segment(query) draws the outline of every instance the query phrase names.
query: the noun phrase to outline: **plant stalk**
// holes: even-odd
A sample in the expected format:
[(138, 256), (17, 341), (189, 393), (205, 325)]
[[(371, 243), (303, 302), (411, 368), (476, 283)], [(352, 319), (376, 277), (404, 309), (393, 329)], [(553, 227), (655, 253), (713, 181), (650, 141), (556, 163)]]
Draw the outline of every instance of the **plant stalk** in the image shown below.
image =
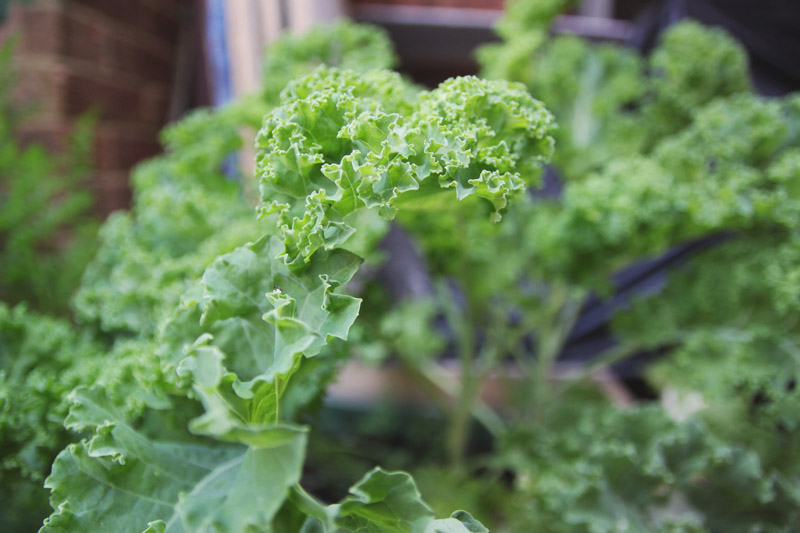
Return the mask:
[(579, 315), (584, 299), (570, 294), (569, 288), (563, 285), (554, 285), (540, 330), (537, 345), (537, 358), (532, 374), (529, 378), (533, 394), (533, 400), (529, 406), (528, 412), (530, 420), (541, 421), (546, 408), (553, 396), (549, 381), (554, 366)]

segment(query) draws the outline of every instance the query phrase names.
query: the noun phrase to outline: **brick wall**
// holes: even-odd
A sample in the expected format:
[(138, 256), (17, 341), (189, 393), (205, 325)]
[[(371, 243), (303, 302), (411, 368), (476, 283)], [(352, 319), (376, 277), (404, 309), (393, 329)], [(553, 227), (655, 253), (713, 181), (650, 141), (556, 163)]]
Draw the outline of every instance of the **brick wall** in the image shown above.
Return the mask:
[(21, 134), (24, 141), (38, 141), (58, 150), (76, 117), (94, 108), (98, 114), (92, 184), (97, 193), (99, 214), (126, 207), (129, 201), (128, 174), (135, 163), (159, 152), (157, 133), (166, 122), (176, 64), (181, 0), (38, 0), (30, 6), (12, 8), (9, 18), (0, 29), (0, 41), (15, 33), (19, 36), (15, 60), (20, 77), (16, 92), (19, 103), (36, 105), (36, 113), (25, 124)]

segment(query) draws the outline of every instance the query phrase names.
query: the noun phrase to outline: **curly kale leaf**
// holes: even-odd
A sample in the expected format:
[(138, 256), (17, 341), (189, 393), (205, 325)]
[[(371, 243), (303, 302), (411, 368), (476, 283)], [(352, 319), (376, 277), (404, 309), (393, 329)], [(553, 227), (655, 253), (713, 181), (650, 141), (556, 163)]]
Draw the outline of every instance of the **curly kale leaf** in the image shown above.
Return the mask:
[(93, 432), (94, 436), (69, 447), (58, 456), (45, 485), (51, 489), (51, 502), (56, 512), (46, 520), (42, 531), (220, 531), (242, 531), (269, 523), (282, 504), (290, 486), (298, 482), (304, 454), (305, 429), (287, 425), (274, 425), (249, 431), (246, 446), (224, 444), (188, 435), (179, 438), (147, 434), (133, 426), (99, 390), (79, 388), (73, 395), (74, 404), (67, 422), (73, 429)]
[(341, 246), (354, 232), (346, 217), (363, 208), (375, 209), (385, 218), (393, 218), (399, 207), (416, 204), (452, 187), (460, 201), (472, 195), (490, 200), (497, 220), (512, 196), (520, 194), (553, 150), (551, 114), (518, 85), (467, 78), (449, 80), (433, 91), (420, 95), (416, 102), (391, 100), (397, 93), (398, 77), (383, 71), (360, 76), (344, 71), (321, 69), (286, 90), (297, 97), (267, 116), (257, 141), (264, 216), (276, 215), (286, 246), (286, 261), (294, 268), (300, 268), (316, 250)]
[(509, 2), (503, 15), (497, 24), (495, 30), (502, 39), (503, 43), (494, 43), (481, 46), (477, 51), (477, 57), (482, 69), (481, 76), (490, 79), (502, 79), (526, 83), (530, 79), (531, 67), (531, 59), (539, 47), (546, 42), (551, 24), (557, 15), (574, 2), (570, 0), (548, 0), (544, 1), (514, 0)]
[[(330, 336), (344, 337), (358, 310), (358, 300), (333, 292), (335, 286), (350, 279), (360, 260), (347, 252), (318, 253), (302, 278), (291, 275), (278, 257), (281, 242), (273, 237), (236, 250), (207, 267), (202, 283), (200, 301), (186, 301), (166, 326), (158, 349), (164, 369), (176, 373), (191, 389), (159, 384), (150, 388), (164, 391), (166, 405), (153, 406), (161, 410), (187, 393), (201, 400), (206, 412), (192, 421), (186, 432), (188, 409), (166, 433), (134, 423), (117, 400), (100, 388), (76, 391), (67, 425), (74, 430), (92, 432), (94, 436), (62, 451), (46, 484), (51, 488), (55, 511), (43, 530), (100, 530), (107, 528), (178, 531), (239, 530), (265, 527), (281, 507), (291, 485), (298, 481), (305, 448), (305, 429), (282, 423), (279, 405), (301, 363), (300, 358), (316, 354)], [(104, 505), (98, 506), (81, 496), (86, 490), (102, 494)]]
[(521, 79), (535, 97), (543, 101), (554, 114), (560, 126), (555, 135), (558, 149), (553, 163), (568, 180), (581, 178), (615, 158), (639, 153), (643, 146), (641, 120), (636, 109), (648, 87), (642, 60), (634, 51), (619, 46), (592, 44), (573, 36), (558, 36), (547, 42), (538, 52), (527, 79)]

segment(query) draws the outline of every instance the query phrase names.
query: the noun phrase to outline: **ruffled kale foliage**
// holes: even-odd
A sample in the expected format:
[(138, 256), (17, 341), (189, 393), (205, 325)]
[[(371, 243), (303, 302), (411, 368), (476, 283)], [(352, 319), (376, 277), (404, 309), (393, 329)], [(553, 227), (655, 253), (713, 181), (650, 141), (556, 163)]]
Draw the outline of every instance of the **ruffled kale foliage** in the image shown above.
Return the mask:
[(64, 429), (62, 422), (71, 404), (70, 393), (76, 387), (90, 383), (106, 388), (121, 412), (135, 416), (147, 406), (163, 403), (157, 383), (162, 379), (158, 360), (147, 357), (149, 348), (146, 340), (121, 340), (110, 350), (87, 330), (77, 330), (66, 320), (47, 317), (28, 310), (22, 304), (11, 309), (3, 303), (0, 307), (0, 440), (3, 460), (0, 464), (0, 500), (5, 511), (0, 519), (3, 528), (10, 531), (34, 529), (47, 514), (46, 493), (42, 488), (43, 482), (58, 451), (75, 438)]
[(336, 64), (354, 68), (357, 63), (361, 72), (390, 67), (396, 60), (387, 37), (377, 28), (342, 21), (334, 26), (317, 28), (302, 36), (286, 36), (271, 45), (265, 59), (263, 93), (249, 96), (213, 111), (199, 110), (165, 129), (161, 136), (167, 153), (135, 169), (132, 179), (134, 201), (131, 211), (113, 215), (101, 231), (101, 250), (86, 272), (74, 305), (81, 320), (97, 324), (105, 332), (153, 335), (189, 286), (215, 258), (259, 236), (250, 214), (256, 202), (252, 172), (238, 164), (235, 153), (249, 142), (242, 137), (259, 128), (263, 116), (278, 103), (278, 95), (295, 76), (308, 73), (321, 64)]
[[(732, 495), (747, 520), (737, 515), (742, 522), (751, 521), (768, 531), (798, 522), (798, 508), (797, 432), (798, 428), (796, 383), (799, 375), (796, 328), (797, 304), (798, 197), (796, 188), (800, 174), (797, 156), (798, 127), (797, 96), (790, 96), (780, 102), (738, 98), (708, 108), (694, 124), (660, 152), (661, 158), (676, 163), (677, 168), (696, 179), (715, 180), (721, 175), (736, 176), (736, 186), (729, 188), (730, 206), (708, 210), (711, 221), (731, 217), (742, 222), (722, 245), (695, 258), (674, 273), (669, 283), (657, 297), (640, 300), (616, 322), (622, 336), (651, 347), (671, 346), (671, 354), (652, 369), (650, 378), (663, 392), (667, 408), (681, 418), (696, 412), (720, 439), (739, 445), (763, 480), (751, 494), (746, 491)], [(760, 183), (758, 195), (742, 195), (748, 184)], [(721, 512), (722, 502), (707, 501)], [(721, 522), (716, 527), (742, 527)]]
[(597, 399), (582, 403), (574, 399), (564, 404), (560, 418), (551, 419), (551, 430), (531, 433), (525, 432), (510, 435), (500, 456), (503, 466), (513, 469), (518, 475), (512, 497), (511, 530), (610, 532), (623, 528), (633, 531), (790, 531), (797, 520), (796, 483), (782, 473), (766, 469), (756, 453), (733, 439), (718, 438), (702, 420), (692, 419), (676, 424), (661, 407), (653, 406), (624, 410), (610, 408)]
[[(646, 63), (635, 51), (611, 44), (593, 44), (574, 36), (562, 35), (544, 42), (526, 59), (532, 72), (524, 74), (513, 71), (507, 73), (508, 78), (523, 82), (537, 98), (549, 102), (560, 126), (556, 136), (558, 148), (554, 163), (568, 179), (579, 179), (617, 157), (637, 153), (642, 149), (648, 129), (640, 124), (641, 115), (638, 109), (648, 90), (647, 80), (643, 75)], [(487, 65), (485, 75), (494, 78)]]
[(69, 439), (61, 424), (67, 410), (66, 396), (75, 385), (97, 378), (99, 369), (95, 359), (99, 352), (89, 333), (74, 333), (68, 321), (38, 314), (43, 311), (62, 317), (68, 314), (68, 301), (95, 249), (98, 223), (90, 214), (92, 195), (83, 189), (88, 176), (93, 136), (93, 120), (90, 115), (79, 119), (63, 151), (55, 153), (37, 144), (20, 144), (18, 135), (31, 110), (14, 102), (12, 96), (16, 78), (12, 63), (13, 41), (0, 45), (0, 470), (0, 529), (8, 531), (34, 529), (47, 514), (46, 495), (42, 483), (57, 452)]
[(769, 101), (749, 95), (740, 95), (715, 101), (697, 111), (695, 119), (689, 127), (659, 143), (650, 157), (637, 156), (617, 159), (581, 182), (568, 184), (565, 188), (563, 202), (549, 206), (551, 216), (535, 218), (533, 223), (539, 230), (536, 245), (548, 278), (555, 277), (590, 286), (600, 284), (603, 277), (639, 257), (656, 255), (676, 244), (701, 237), (728, 232), (754, 232), (785, 231), (792, 227), (797, 207), (792, 198), (791, 179), (776, 179), (772, 164), (785, 165), (792, 152), (783, 153), (795, 142), (794, 119), (789, 109), (790, 102)]
[[(435, 200), (448, 189), (454, 189), (458, 201), (473, 195), (490, 201), (495, 221), (506, 209), (509, 197), (522, 194), (527, 184), (525, 179), (552, 150), (552, 138), (547, 134), (553, 119), (540, 103), (532, 99), (520, 86), (487, 82), (474, 78), (459, 78), (444, 83), (437, 89), (421, 96), (415, 104), (401, 99), (408, 92), (397, 75), (383, 72), (362, 76), (349, 72), (318, 70), (307, 85), (289, 86), (286, 94), (294, 101), (267, 119), (256, 144), (263, 149), (261, 191), (265, 206), (261, 216), (276, 215), (287, 246), (286, 264), (298, 269), (319, 249), (329, 249), (341, 244), (354, 232), (346, 217), (361, 209), (376, 209), (381, 216), (390, 220), (403, 205)], [(326, 86), (329, 92), (308, 92)]]
[(503, 79), (525, 83), (532, 72), (531, 58), (538, 48), (548, 40), (548, 34), (553, 19), (567, 7), (575, 2), (571, 0), (547, 0), (541, 1), (519, 0), (511, 0), (507, 4), (505, 13), (497, 23), (496, 30), (503, 42), (484, 45), (477, 50), (477, 57), (484, 71), (483, 76), (490, 79)]
[[(790, 531), (798, 518), (796, 419), (797, 341), (795, 333), (797, 302), (795, 214), (799, 205), (794, 190), (800, 167), (788, 168), (794, 157), (793, 99), (781, 102), (741, 96), (717, 101), (699, 113), (694, 124), (656, 149), (658, 156), (615, 161), (604, 172), (567, 186), (563, 202), (518, 202), (498, 227), (437, 214), (400, 220), (419, 238), (431, 272), (448, 280), (431, 300), (412, 301), (380, 320), (372, 332), (391, 351), (434, 383), (437, 363), (419, 354), (436, 339), (460, 354), (474, 391), (509, 356), (515, 356), (525, 379), (506, 427), (497, 427), (475, 394), (471, 406), (472, 415), (501, 442), (483, 485), (513, 472), (513, 491), (483, 488), (472, 498), (465, 488), (465, 504), (476, 511), (484, 500), (512, 502), (500, 520), (509, 531), (616, 531), (623, 526), (636, 531)], [(664, 408), (634, 408), (623, 412), (601, 397), (585, 402), (568, 390), (574, 385), (547, 385), (529, 352), (531, 343), (547, 374), (590, 287), (608, 288), (608, 274), (637, 258), (658, 254), (679, 243), (709, 235), (725, 242), (688, 263), (664, 290), (635, 305), (632, 314), (619, 317), (620, 346), (606, 353), (607, 362), (644, 349), (659, 349), (669, 354), (652, 372), (651, 383), (663, 392)], [(442, 500), (444, 474), (424, 477), (421, 489), (436, 508)], [(759, 140), (761, 120), (770, 124), (768, 139)], [(478, 250), (463, 247), (464, 241), (488, 243)], [(450, 409), (451, 427), (457, 427), (458, 409)], [(449, 329), (442, 329), (436, 316), (444, 317)], [(463, 389), (445, 392), (455, 397), (465, 393)], [(687, 172), (688, 159), (697, 173)], [(728, 142), (740, 148), (728, 152)]]
[(651, 78), (648, 97), (642, 111), (647, 120), (648, 134), (651, 144), (665, 135), (675, 133), (690, 123), (697, 108), (717, 98), (749, 92), (750, 88), (747, 57), (743, 48), (722, 30), (705, 27), (695, 22), (684, 22), (676, 25), (664, 34), (659, 46), (649, 58), (648, 67)]
[[(133, 176), (134, 204), (131, 212), (114, 215), (104, 227), (101, 237), (103, 244), (97, 257), (86, 272), (81, 290), (74, 302), (81, 320), (96, 322), (104, 331), (152, 334), (186, 289), (189, 281), (195, 279), (214, 258), (257, 236), (253, 229), (250, 213), (255, 199), (246, 196), (253, 179), (231, 156), (243, 146), (241, 130), (248, 127), (257, 129), (264, 114), (276, 104), (275, 99), (295, 74), (309, 72), (318, 65), (330, 62), (349, 65), (363, 64), (362, 72), (394, 64), (394, 56), (387, 38), (376, 29), (343, 22), (334, 27), (317, 29), (302, 37), (289, 36), (272, 45), (265, 61), (265, 94), (248, 97), (215, 111), (199, 110), (163, 132), (166, 154), (138, 168)], [(357, 43), (370, 43), (369, 50), (381, 50), (374, 62), (360, 62), (364, 52)]]

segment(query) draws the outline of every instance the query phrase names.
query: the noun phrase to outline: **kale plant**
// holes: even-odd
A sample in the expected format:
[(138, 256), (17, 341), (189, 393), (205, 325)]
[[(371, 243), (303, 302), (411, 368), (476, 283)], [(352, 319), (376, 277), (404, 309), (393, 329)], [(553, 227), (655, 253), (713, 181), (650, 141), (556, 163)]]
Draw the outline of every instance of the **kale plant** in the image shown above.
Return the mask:
[(153, 355), (159, 359), (164, 381), (157, 401), (147, 400), (148, 412), (130, 414), (112, 398), (113, 390), (97, 385), (75, 390), (66, 426), (91, 435), (60, 454), (47, 481), (54, 510), (42, 531), (140, 528), (153, 531), (374, 529), (384, 531), (479, 531), (484, 529), (464, 512), (436, 521), (406, 473), (370, 472), (342, 503), (325, 507), (299, 485), (309, 429), (294, 422), (297, 414), (316, 393), (312, 376), (330, 355), (326, 346), (335, 339), (345, 339), (359, 309), (360, 300), (336, 290), (355, 274), (362, 259), (339, 246), (355, 230), (347, 223), (356, 211), (372, 209), (389, 218), (418, 198), (485, 198), (496, 215), (506, 210), (509, 198), (524, 193), (525, 183), (518, 171), (534, 167), (550, 153), (552, 116), (519, 86), (468, 78), (452, 80), (433, 91), (415, 95), (397, 75), (383, 71), (363, 74), (321, 68), (285, 89), (282, 105), (267, 115), (258, 139), (264, 236), (217, 258), (191, 286), (161, 328)]

